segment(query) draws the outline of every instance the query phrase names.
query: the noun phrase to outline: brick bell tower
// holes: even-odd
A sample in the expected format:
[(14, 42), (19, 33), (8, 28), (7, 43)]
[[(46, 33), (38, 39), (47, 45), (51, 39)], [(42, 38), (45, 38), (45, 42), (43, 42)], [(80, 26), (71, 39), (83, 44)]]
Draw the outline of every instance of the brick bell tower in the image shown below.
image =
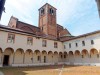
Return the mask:
[(46, 4), (42, 6), (39, 10), (39, 27), (43, 32), (44, 34), (48, 36), (53, 38), (57, 38), (57, 30), (56, 17), (56, 10), (58, 10), (49, 4), (47, 2)]

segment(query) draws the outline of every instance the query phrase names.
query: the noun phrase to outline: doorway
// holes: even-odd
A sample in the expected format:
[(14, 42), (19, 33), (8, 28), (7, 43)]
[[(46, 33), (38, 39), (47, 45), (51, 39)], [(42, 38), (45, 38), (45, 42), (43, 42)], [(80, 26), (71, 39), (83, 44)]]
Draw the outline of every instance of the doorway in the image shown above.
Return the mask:
[(4, 55), (3, 66), (8, 66), (9, 64), (9, 55)]
[(46, 56), (44, 56), (44, 63), (46, 63)]

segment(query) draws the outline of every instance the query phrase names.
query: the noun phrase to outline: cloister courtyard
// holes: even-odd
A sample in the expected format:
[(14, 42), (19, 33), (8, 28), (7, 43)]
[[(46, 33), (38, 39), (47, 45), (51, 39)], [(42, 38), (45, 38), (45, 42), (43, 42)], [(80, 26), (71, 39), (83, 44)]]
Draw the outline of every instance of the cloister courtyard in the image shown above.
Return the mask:
[(4, 75), (100, 75), (100, 67), (94, 66), (64, 66), (66, 65), (62, 66), (64, 65), (61, 65), (57, 66), (49, 66), (35, 67), (21, 67), (23, 68), (19, 67), (21, 68), (17, 67), (16, 68), (12, 67), (6, 67), (0, 68), (0, 72), (1, 70), (0, 74), (2, 71)]
[[(10, 6), (10, 9), (6, 9), (6, 10), (10, 10), (15, 13), (6, 12), (9, 13), (8, 15), (9, 15), (9, 21), (8, 24), (4, 24), (2, 22), (0, 23), (0, 75), (100, 75), (100, 30), (98, 26), (94, 26), (97, 27), (97, 29), (94, 29), (94, 27), (93, 26), (90, 26), (91, 24), (94, 24), (99, 25), (99, 19), (96, 19), (95, 16), (97, 16), (97, 14), (95, 15), (94, 17), (92, 17), (95, 12), (93, 13), (94, 8), (91, 11), (89, 11), (90, 10), (89, 8), (88, 5), (87, 6), (88, 7), (88, 10), (87, 10), (87, 8), (82, 8), (83, 6), (81, 7), (82, 9), (81, 11), (79, 10), (80, 6), (78, 6), (78, 5), (83, 5), (86, 6), (85, 3), (82, 3), (77, 5), (78, 2), (73, 2), (74, 0), (72, 1), (72, 3), (68, 1), (68, 3), (71, 3), (71, 4), (68, 4), (68, 5), (72, 5), (70, 7), (71, 10), (68, 9), (65, 9), (66, 5), (66, 2), (64, 2), (65, 3), (65, 6), (63, 5), (65, 10), (63, 10), (60, 8), (58, 9), (58, 7), (60, 7), (60, 4), (58, 4), (59, 6), (57, 6), (55, 7), (55, 5), (53, 6), (52, 5), (48, 3), (49, 0), (43, 6), (41, 6), (42, 4), (39, 4), (39, 6), (41, 6), (38, 10), (38, 21), (36, 21), (37, 18), (36, 17), (37, 11), (36, 14), (35, 14), (35, 9), (37, 9), (38, 6), (37, 6), (38, 4), (36, 2), (34, 2), (35, 4), (32, 4), (32, 6), (31, 7), (25, 7), (31, 5), (31, 2), (29, 2), (30, 4), (28, 5), (25, 4), (25, 6), (23, 4), (21, 1), (22, 9), (20, 9), (20, 2), (18, 2), (18, 7), (16, 8), (16, 7)], [(2, 11), (5, 11), (5, 8), (7, 8), (7, 6), (6, 7), (4, 7), (4, 4), (3, 5)], [(68, 16), (66, 12), (71, 11), (69, 13), (71, 13), (72, 12), (72, 14), (68, 14)], [(14, 2), (10, 4), (16, 5), (17, 4), (17, 0), (15, 2), (16, 4), (13, 4)], [(76, 10), (72, 10), (76, 8), (76, 5), (79, 7)], [(27, 9), (28, 8), (29, 10), (27, 10), (28, 12), (25, 12), (24, 9)], [(19, 10), (21, 10), (23, 13), (18, 13), (19, 12)], [(96, 0), (97, 1), (97, 5), (100, 6), (98, 2), (100, 2)], [(83, 11), (89, 11), (86, 15), (86, 12)], [(7, 13), (6, 16), (4, 20), (6, 21)], [(32, 19), (32, 14), (35, 19)], [(56, 22), (63, 22), (61, 24)], [(69, 29), (65, 28), (68, 26)], [(5, 0), (0, 0), (0, 1), (5, 1)], [(73, 6), (73, 3), (75, 4), (75, 6)], [(14, 11), (12, 11), (12, 9), (15, 9)], [(58, 16), (57, 15), (61, 15), (61, 17)], [(98, 22), (95, 22), (96, 20), (98, 20)], [(42, 1), (38, 3), (42, 3)], [(59, 21), (56, 20), (60, 19)], [(89, 5), (91, 2), (89, 2)], [(34, 5), (34, 8), (33, 8), (33, 5)], [(71, 8), (71, 7), (74, 7), (74, 8)], [(32, 11), (31, 11), (31, 8), (32, 8)], [(60, 10), (60, 13), (59, 13), (59, 10)], [(79, 13), (79, 12), (82, 12), (82, 13)], [(88, 16), (91, 15), (91, 17)], [(21, 17), (18, 17), (18, 16), (21, 16)], [(31, 17), (28, 19), (28, 17)], [(78, 19), (76, 17), (79, 17)], [(93, 19), (93, 22), (92, 22), (92, 19)], [(35, 22), (38, 22), (35, 24)], [(94, 31), (94, 30), (97, 30), (97, 31)], [(89, 7), (94, 7), (94, 6)], [(28, 2), (26, 2), (27, 4)], [(86, 3), (87, 5), (88, 3)], [(11, 7), (13, 7), (13, 8), (11, 8)], [(17, 10), (17, 8), (19, 9)], [(17, 11), (15, 12), (15, 10)], [(75, 13), (74, 11), (76, 11)], [(1, 15), (3, 14), (1, 13)], [(63, 13), (63, 15), (61, 13)], [(9, 14), (11, 14), (10, 16)], [(30, 16), (28, 14), (30, 14)], [(78, 14), (80, 14), (79, 16)], [(12, 15), (14, 15), (13, 17)], [(0, 16), (0, 18), (2, 17)], [(21, 18), (23, 16), (23, 18)], [(70, 21), (68, 19), (70, 19)], [(73, 24), (73, 26), (71, 24)], [(87, 25), (85, 26), (85, 24)], [(87, 28), (86, 26), (88, 26)], [(70, 31), (72, 31), (71, 33)], [(92, 30), (93, 32), (91, 32)], [(61, 5), (62, 8), (62, 5)], [(83, 9), (86, 9), (86, 10)], [(24, 14), (24, 15), (21, 14)], [(31, 23), (28, 23), (31, 22)], [(33, 23), (34, 23), (34, 26)], [(23, 0), (25, 2), (25, 1)], [(18, 13), (18, 15), (17, 14)], [(72, 15), (72, 17), (71, 16)], [(25, 18), (25, 20), (24, 19)], [(83, 24), (83, 26), (82, 25)]]

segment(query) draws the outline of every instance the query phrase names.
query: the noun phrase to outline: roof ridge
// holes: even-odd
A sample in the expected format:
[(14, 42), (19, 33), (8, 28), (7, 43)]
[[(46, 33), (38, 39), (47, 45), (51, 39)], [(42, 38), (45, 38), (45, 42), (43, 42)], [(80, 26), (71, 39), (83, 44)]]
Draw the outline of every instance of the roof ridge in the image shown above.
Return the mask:
[(27, 26), (29, 25), (36, 28), (40, 29), (40, 28), (34, 25), (31, 25), (31, 24), (20, 21), (17, 21), (24, 24)]

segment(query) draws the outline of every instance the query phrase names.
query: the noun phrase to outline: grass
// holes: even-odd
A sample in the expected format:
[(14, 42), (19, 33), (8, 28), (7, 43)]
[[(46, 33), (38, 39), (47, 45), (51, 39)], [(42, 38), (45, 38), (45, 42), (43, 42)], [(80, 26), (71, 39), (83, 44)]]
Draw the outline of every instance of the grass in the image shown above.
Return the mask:
[[(59, 74), (61, 70), (62, 66), (44, 66), (42, 67), (25, 67), (21, 68), (17, 67), (17, 68), (10, 67), (0, 68), (0, 72), (1, 70), (4, 74), (5, 75), (59, 75)], [(60, 75), (100, 75), (100, 67), (92, 66), (64, 66), (64, 68), (62, 70), (62, 74)]]

